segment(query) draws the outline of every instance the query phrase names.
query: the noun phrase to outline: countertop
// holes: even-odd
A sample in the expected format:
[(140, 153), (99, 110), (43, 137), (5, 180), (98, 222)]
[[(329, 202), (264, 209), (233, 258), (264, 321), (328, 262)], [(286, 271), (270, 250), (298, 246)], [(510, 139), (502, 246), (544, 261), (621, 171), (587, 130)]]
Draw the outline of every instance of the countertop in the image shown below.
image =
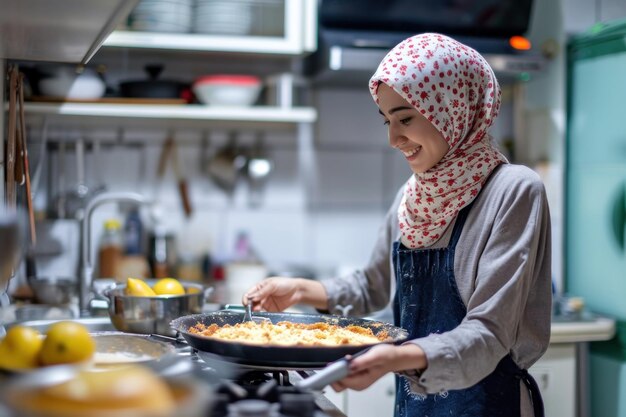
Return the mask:
[(585, 342), (609, 340), (615, 335), (615, 320), (590, 313), (583, 313), (580, 317), (572, 318), (553, 317), (551, 328), (551, 334), (550, 343), (568, 343)]
[[(564, 316), (552, 316), (550, 343), (568, 343), (585, 342), (609, 340), (615, 335), (615, 321), (611, 318), (601, 316), (587, 311), (584, 311), (576, 315)], [(393, 322), (393, 316), (390, 310), (386, 309), (378, 312), (368, 317), (370, 319), (388, 322)]]

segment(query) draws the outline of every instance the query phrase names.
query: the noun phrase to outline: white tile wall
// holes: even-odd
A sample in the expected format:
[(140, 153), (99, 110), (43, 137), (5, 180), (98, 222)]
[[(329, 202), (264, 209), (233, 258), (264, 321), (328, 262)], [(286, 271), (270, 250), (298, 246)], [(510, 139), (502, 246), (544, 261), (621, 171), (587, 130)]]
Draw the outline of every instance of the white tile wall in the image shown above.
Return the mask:
[(316, 96), (316, 104), (318, 111), (318, 140), (320, 145), (343, 146), (350, 145), (359, 147), (360, 149), (371, 147), (382, 149), (387, 146), (387, 135), (382, 116), (378, 113), (378, 109), (368, 91), (367, 85), (363, 85), (362, 88), (354, 89), (327, 88), (319, 90)]

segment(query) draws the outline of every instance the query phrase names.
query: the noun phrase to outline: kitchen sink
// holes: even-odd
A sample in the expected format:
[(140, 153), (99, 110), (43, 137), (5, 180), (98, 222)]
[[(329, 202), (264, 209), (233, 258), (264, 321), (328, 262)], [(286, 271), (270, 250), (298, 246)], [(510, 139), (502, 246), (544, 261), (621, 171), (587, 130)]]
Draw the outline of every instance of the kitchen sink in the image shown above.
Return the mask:
[[(79, 323), (85, 326), (91, 333), (105, 331), (114, 331), (116, 330), (109, 317), (88, 317), (84, 318), (61, 319), (65, 321), (71, 321)], [(45, 334), (46, 329), (52, 324), (62, 320), (54, 319), (43, 319), (41, 320), (33, 320), (9, 323), (4, 326), (8, 329), (7, 330), (13, 326), (18, 325), (23, 325), (31, 327)]]

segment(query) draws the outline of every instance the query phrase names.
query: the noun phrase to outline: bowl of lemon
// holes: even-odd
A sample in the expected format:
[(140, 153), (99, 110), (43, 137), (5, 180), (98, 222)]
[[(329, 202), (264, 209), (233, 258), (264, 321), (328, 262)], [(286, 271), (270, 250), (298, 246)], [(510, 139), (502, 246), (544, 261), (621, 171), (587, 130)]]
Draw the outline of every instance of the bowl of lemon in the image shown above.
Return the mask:
[(58, 321), (53, 324), (43, 333), (31, 327), (23, 325), (17, 325), (10, 327), (4, 338), (0, 340), (0, 370), (20, 373), (43, 367), (58, 365), (84, 365), (90, 362), (96, 349), (96, 345), (87, 328), (79, 323), (68, 321)]
[(206, 288), (198, 283), (183, 281), (174, 278), (148, 279), (141, 279), (129, 277), (125, 283), (120, 283), (102, 292), (108, 301), (108, 310), (111, 321), (117, 330), (125, 332), (144, 334), (158, 334), (168, 336), (175, 336), (175, 332), (170, 326), (170, 322), (174, 319), (185, 315), (201, 313), (212, 291), (212, 287)]

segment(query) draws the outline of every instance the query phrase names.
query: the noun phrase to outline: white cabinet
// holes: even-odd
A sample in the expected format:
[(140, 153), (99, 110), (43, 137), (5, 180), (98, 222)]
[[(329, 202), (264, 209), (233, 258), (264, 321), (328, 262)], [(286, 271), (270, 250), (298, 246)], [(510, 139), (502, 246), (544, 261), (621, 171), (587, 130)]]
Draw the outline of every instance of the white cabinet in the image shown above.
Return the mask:
[[(587, 387), (584, 382), (587, 357), (586, 342), (610, 340), (615, 335), (615, 320), (586, 313), (582, 321), (553, 320), (551, 327), (550, 345), (542, 357), (528, 371), (535, 378), (543, 397), (546, 417), (587, 417)], [(360, 392), (350, 391), (336, 393), (330, 387), (325, 390), (324, 395), (349, 417), (384, 417), (393, 415), (395, 395), (395, 380), (393, 374), (387, 374), (368, 389)], [(589, 417), (604, 417), (595, 415)]]
[(543, 397), (546, 417), (572, 417), (576, 416), (577, 364), (576, 343), (560, 343), (558, 344), (551, 344), (545, 354), (528, 371), (536, 380)]
[(393, 417), (395, 400), (395, 378), (393, 374), (387, 374), (366, 390), (362, 391), (349, 391), (347, 394), (347, 403), (350, 417), (356, 417), (360, 416), (367, 417)]
[(313, 0), (284, 0), (284, 36), (238, 36), (166, 33), (160, 33), (133, 31), (116, 31), (110, 35), (104, 43), (104, 47), (113, 47), (189, 51), (205, 51), (289, 55), (299, 55), (314, 51), (317, 46), (317, 2)]
[[(272, 105), (237, 108), (200, 105), (130, 104), (98, 102), (39, 103), (26, 104), (27, 122), (31, 125), (40, 125), (44, 119), (59, 125), (88, 130), (99, 125), (109, 126), (114, 124), (118, 127), (144, 125), (155, 127), (176, 128), (180, 127), (201, 128), (221, 126), (241, 128), (297, 128), (299, 138), (311, 136), (311, 125), (318, 119), (315, 108), (286, 105)], [(281, 36), (241, 36), (189, 33), (165, 33), (119, 30), (112, 33), (104, 42), (103, 52), (109, 52), (122, 48), (128, 50), (128, 55), (154, 56), (163, 59), (162, 51), (169, 51), (173, 60), (177, 54), (189, 56), (193, 54), (214, 54), (226, 65), (229, 58), (256, 55), (256, 63), (261, 69), (265, 59), (279, 60), (280, 67), (289, 72), (294, 60), (313, 51), (317, 48), (317, 2), (313, 0), (284, 0), (284, 27)], [(295, 85), (289, 84), (282, 87), (294, 89)], [(117, 66), (117, 61), (109, 67)]]
[(327, 388), (324, 394), (327, 398), (345, 414), (349, 417), (393, 417), (395, 400), (395, 379), (394, 374), (387, 374), (380, 379), (366, 390), (360, 391), (347, 390), (341, 393), (337, 393), (331, 388)]
[[(579, 394), (577, 384), (577, 343), (555, 343), (551, 344), (545, 354), (529, 370), (530, 374), (535, 378), (542, 394), (546, 417), (574, 417), (579, 415), (577, 408)], [(332, 402), (349, 417), (384, 417), (393, 415), (395, 395), (395, 382), (393, 374), (387, 374), (368, 389), (360, 392), (350, 390), (346, 392), (336, 393), (329, 387), (324, 394)]]
[(86, 63), (99, 48), (105, 38), (128, 14), (139, 0), (24, 0), (0, 0), (0, 50), (0, 59), (5, 59)]

